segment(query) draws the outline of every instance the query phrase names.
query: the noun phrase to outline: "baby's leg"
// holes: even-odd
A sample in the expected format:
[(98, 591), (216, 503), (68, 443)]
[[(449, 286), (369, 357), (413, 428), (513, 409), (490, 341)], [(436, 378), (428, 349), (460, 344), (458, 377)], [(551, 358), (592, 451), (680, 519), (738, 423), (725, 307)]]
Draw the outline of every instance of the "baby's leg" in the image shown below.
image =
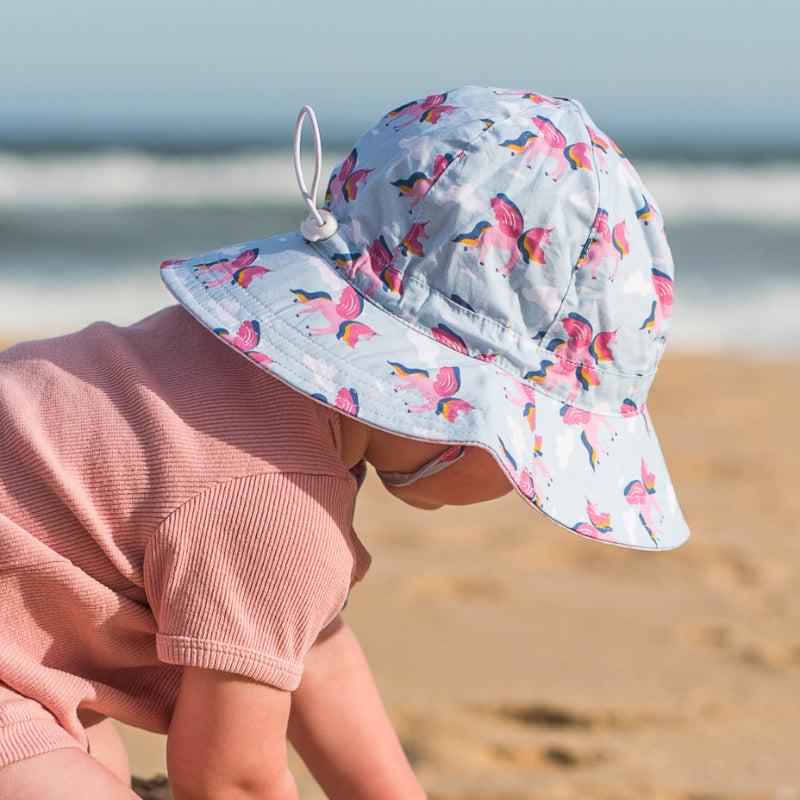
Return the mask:
[(89, 754), (97, 760), (125, 783), (126, 785), (130, 783), (130, 766), (127, 752), (121, 738), (114, 727), (110, 719), (106, 719), (101, 722), (87, 728), (86, 733), (89, 743)]
[(137, 796), (127, 785), (92, 756), (77, 748), (65, 748), (15, 762), (0, 769), (0, 800), (62, 800), (66, 798), (79, 798), (83, 800), (138, 800)]

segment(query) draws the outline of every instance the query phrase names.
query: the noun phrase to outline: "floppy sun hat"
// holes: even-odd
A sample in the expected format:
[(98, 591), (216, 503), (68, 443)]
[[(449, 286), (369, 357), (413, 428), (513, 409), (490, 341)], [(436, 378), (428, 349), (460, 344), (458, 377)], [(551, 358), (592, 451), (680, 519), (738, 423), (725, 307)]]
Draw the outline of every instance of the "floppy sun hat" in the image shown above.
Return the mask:
[[(669, 329), (673, 294), (673, 265), (658, 208), (628, 160), (576, 101), (505, 89), (465, 87), (403, 105), (389, 113), (361, 138), (330, 177), (323, 209), (317, 210), (301, 176), (299, 181), (311, 213), (299, 232), (261, 239), (162, 265), (162, 278), (178, 300), (208, 328), (256, 364), (302, 392), (376, 427), (421, 440), (482, 447), (491, 451), (515, 488), (529, 503), (562, 526), (591, 539), (642, 549), (669, 549), (689, 537), (645, 403)], [(318, 160), (320, 136), (312, 117)]]

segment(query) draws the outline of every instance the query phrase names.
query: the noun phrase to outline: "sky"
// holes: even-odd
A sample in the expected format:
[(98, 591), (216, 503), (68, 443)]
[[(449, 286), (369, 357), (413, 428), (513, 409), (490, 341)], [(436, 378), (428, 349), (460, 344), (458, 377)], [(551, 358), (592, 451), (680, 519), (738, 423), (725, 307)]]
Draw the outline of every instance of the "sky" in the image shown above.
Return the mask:
[(359, 134), (386, 111), (413, 99), (470, 82), (579, 98), (602, 128), (619, 140), (627, 136), (660, 143), (696, 141), (706, 146), (745, 147), (754, 140), (766, 148), (800, 144), (800, 58), (796, 35), (800, 25), (800, 4), (793, 0), (667, 0), (661, 3), (588, 0), (507, 2), (503, 0), (368, 0), (137, 0), (133, 2), (110, 0), (30, 0), (5, 4), (0, 55), (0, 138), (159, 137), (177, 139), (270, 139), (291, 134), (298, 108), (308, 102), (316, 109), (323, 132), (346, 137)]

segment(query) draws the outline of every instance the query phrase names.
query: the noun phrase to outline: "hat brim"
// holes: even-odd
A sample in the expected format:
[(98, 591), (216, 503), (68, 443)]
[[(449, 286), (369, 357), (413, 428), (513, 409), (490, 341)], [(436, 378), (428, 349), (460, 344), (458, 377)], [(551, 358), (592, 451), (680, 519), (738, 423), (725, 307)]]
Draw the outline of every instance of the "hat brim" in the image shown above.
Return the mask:
[(476, 358), (423, 334), (357, 293), (331, 262), (295, 232), (242, 244), (162, 265), (162, 279), (180, 303), (206, 327), (253, 362), (297, 390), (373, 426), (414, 439), (476, 445), (491, 451), (518, 492), (534, 507), (560, 525), (587, 538), (639, 549), (670, 549), (681, 545), (689, 536), (658, 442), (645, 408), (606, 416), (575, 409), (549, 396), (534, 380), (523, 383), (492, 363), (491, 357)]

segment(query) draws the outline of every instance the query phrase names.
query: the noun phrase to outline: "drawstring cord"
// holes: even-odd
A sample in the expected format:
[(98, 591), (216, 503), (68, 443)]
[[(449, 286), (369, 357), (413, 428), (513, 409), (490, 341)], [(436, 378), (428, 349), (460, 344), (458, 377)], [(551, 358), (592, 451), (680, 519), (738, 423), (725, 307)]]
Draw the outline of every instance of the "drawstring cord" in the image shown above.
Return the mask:
[[(297, 181), (303, 199), (310, 211), (309, 216), (301, 223), (300, 232), (307, 241), (314, 242), (330, 238), (338, 229), (338, 221), (328, 210), (316, 208), (316, 200), (322, 166), (322, 152), (321, 139), (315, 113), (310, 106), (306, 105), (301, 108), (297, 118), (294, 140), (294, 164)], [(303, 122), (306, 114), (310, 120), (314, 139), (315, 155), (315, 168), (310, 192), (305, 184), (300, 157), (300, 147)]]

